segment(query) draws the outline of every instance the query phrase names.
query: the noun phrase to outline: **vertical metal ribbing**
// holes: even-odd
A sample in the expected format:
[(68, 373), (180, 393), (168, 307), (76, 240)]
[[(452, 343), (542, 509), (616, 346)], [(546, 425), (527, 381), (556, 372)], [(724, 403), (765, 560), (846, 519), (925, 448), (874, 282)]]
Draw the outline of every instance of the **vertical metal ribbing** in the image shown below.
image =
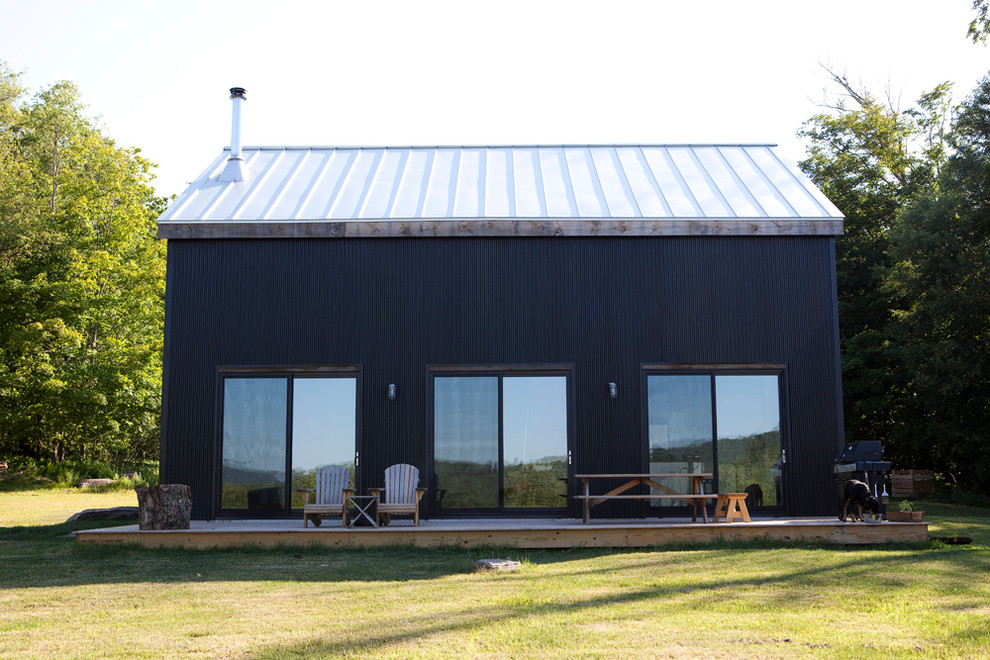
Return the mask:
[[(419, 468), (425, 485), (430, 481), (427, 365), (572, 364), (575, 471), (640, 471), (644, 466), (642, 363), (756, 364), (766, 361), (786, 366), (796, 477), (803, 485), (795, 501), (797, 514), (826, 513), (838, 415), (834, 301), (830, 286), (830, 241), (817, 238), (686, 238), (594, 238), (304, 239), (173, 241), (169, 246), (168, 368), (164, 386), (162, 477), (192, 486), (196, 518), (212, 515), (216, 501), (217, 365), (349, 365), (360, 368), (361, 487), (381, 486), (386, 466), (406, 462)], [(618, 382), (619, 397), (610, 400), (606, 383)], [(386, 398), (388, 383), (398, 384), (397, 399)]]

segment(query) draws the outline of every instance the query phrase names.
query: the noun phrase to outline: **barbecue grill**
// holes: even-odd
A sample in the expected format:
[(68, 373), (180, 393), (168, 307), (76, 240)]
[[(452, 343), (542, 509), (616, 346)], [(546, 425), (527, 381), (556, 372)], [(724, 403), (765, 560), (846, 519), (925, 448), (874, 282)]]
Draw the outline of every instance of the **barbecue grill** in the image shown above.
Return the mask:
[(883, 449), (880, 441), (860, 441), (847, 445), (835, 462), (833, 470), (836, 479), (839, 508), (841, 513), (845, 483), (850, 480), (858, 480), (868, 484), (871, 490), (881, 501), (881, 512), (885, 514), (885, 506), (880, 496), (882, 492), (886, 492), (884, 478), (891, 469), (891, 463), (883, 459)]

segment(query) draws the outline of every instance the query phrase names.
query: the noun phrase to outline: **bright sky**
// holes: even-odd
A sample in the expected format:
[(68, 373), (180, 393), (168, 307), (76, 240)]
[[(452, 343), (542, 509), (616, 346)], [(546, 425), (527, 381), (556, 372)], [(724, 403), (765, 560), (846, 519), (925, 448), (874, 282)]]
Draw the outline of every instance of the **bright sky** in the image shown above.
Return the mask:
[(260, 1), (0, 0), (0, 59), (26, 73), (24, 81), (33, 93), (63, 78), (77, 83), (91, 115), (99, 115), (109, 135), (122, 145), (138, 147), (159, 166), (156, 185), (161, 195), (179, 194), (230, 142), (229, 87), (247, 88), (243, 120), (244, 145), (382, 145), (687, 143), (776, 143), (790, 160), (802, 159), (804, 150), (794, 133), (816, 111), (828, 81), (818, 63), (826, 63), (882, 94), (889, 88), (905, 107), (936, 84), (951, 79), (961, 100), (990, 69), (990, 49), (966, 39), (972, 0), (833, 0), (829, 3), (794, 0), (516, 1)]

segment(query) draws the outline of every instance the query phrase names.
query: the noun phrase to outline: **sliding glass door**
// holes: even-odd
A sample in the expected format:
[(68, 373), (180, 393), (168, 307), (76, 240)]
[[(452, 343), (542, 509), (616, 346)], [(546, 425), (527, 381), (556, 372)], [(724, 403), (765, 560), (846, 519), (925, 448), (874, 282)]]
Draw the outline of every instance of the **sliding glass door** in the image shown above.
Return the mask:
[(316, 377), (300, 375), (258, 376), (237, 374), (223, 376), (220, 493), (219, 509), (224, 513), (259, 515), (287, 514), (291, 508), (301, 508), (302, 502), (295, 489), (313, 487), (316, 469), (322, 465), (339, 464), (353, 468), (357, 437), (357, 376)]
[(715, 375), (715, 384), (718, 431), (717, 437), (719, 492), (748, 492), (748, 503), (753, 506), (779, 507), (784, 505), (782, 488), (783, 484), (783, 457), (780, 421), (779, 382), (777, 375)]
[[(712, 371), (696, 373), (647, 373), (648, 458), (650, 471), (656, 473), (706, 472), (715, 474), (708, 492), (746, 492), (751, 507), (784, 507), (784, 455), (781, 427), (781, 375), (777, 373), (723, 373)], [(686, 478), (671, 478), (666, 485), (676, 489), (687, 488)], [(655, 500), (655, 507), (665, 503)]]
[(500, 498), (499, 407), (499, 378), (488, 377), (435, 377), (434, 382), (434, 459), (436, 504), (439, 508), (458, 509), (488, 509), (498, 507)]
[(292, 508), (302, 508), (303, 503), (296, 489), (314, 487), (317, 468), (326, 465), (343, 465), (351, 470), (353, 486), (354, 464), (357, 436), (357, 379), (353, 377), (340, 378), (296, 377), (292, 382), (291, 482), (290, 489)]
[(220, 509), (248, 509), (259, 512), (278, 512), (284, 508), (287, 431), (287, 378), (227, 378), (224, 382), (223, 404), (222, 465)]
[(433, 505), (437, 512), (478, 512), (487, 511), (556, 509), (564, 507), (568, 472), (568, 383), (566, 375), (550, 374), (543, 375), (502, 373), (489, 373), (474, 375), (433, 375), (433, 459), (435, 482)]
[(525, 377), (507, 376), (502, 379), (503, 485), (503, 506), (507, 508), (560, 507), (565, 505), (567, 470), (567, 382), (564, 376)]
[[(649, 472), (654, 474), (713, 473), (713, 430), (711, 377), (707, 375), (652, 375), (647, 378), (648, 402), (648, 426)], [(674, 491), (685, 493), (691, 492), (694, 483), (689, 477), (665, 477), (656, 480)], [(650, 500), (653, 506), (669, 506), (670, 500)]]

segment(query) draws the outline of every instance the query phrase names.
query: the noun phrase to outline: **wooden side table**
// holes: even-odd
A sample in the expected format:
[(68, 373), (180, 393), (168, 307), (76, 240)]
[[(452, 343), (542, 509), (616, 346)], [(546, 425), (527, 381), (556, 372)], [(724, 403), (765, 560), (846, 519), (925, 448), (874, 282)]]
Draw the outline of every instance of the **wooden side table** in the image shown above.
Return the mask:
[[(365, 520), (370, 525), (377, 528), (378, 526), (375, 508), (378, 498), (372, 495), (350, 495), (347, 499), (348, 522), (347, 527), (353, 527), (358, 524), (365, 524), (358, 521)], [(356, 513), (352, 516), (350, 512), (352, 507)]]

